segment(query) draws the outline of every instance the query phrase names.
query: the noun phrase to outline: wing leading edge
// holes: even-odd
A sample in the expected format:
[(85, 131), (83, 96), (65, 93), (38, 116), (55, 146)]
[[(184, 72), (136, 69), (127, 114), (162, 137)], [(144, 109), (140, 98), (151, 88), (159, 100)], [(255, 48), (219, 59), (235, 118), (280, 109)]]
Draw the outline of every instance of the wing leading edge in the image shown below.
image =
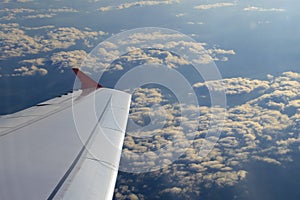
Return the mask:
[[(0, 199), (76, 199), (112, 199), (114, 189), (116, 180), (126, 127), (131, 97), (129, 94), (111, 89), (101, 88), (79, 98), (74, 103), (75, 108), (79, 113), (74, 122), (71, 95), (70, 93), (61, 104), (55, 104), (56, 101), (50, 100), (43, 103), (44, 106), (14, 114), (0, 117), (0, 131), (5, 132), (0, 138)], [(92, 104), (94, 105), (95, 117), (91, 117), (91, 113), (86, 108)], [(11, 120), (21, 121), (17, 127), (13, 127), (7, 123)], [(44, 109), (39, 115), (39, 108)], [(21, 122), (26, 119), (24, 123)]]

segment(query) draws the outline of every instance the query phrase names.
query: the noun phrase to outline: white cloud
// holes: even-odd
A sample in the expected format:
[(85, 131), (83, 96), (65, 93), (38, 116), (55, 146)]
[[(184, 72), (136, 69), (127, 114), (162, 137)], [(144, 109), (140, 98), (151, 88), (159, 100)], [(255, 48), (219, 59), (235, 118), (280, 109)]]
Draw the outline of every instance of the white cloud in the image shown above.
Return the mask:
[[(194, 57), (193, 62), (200, 64), (206, 64), (211, 62), (214, 60), (219, 60), (218, 55), (234, 55), (236, 51), (232, 50), (216, 49), (212, 49), (205, 51), (206, 44), (197, 42), (189, 41), (185, 41), (186, 39), (181, 34), (175, 33), (165, 33), (158, 31), (150, 33), (135, 33), (131, 34), (127, 40), (114, 41), (114, 44), (109, 42), (105, 42), (95, 51), (94, 51), (91, 59), (101, 57), (101, 61), (97, 61), (96, 64), (91, 64), (87, 65), (96, 72), (103, 69), (104, 67), (109, 65), (114, 60), (119, 58), (119, 51), (117, 46), (127, 46), (126, 51), (129, 53), (121, 57), (128, 62), (139, 61), (149, 63), (168, 64), (166, 65), (171, 68), (175, 68), (181, 65), (186, 65), (191, 63), (182, 56), (176, 54), (176, 50), (180, 52), (188, 51), (200, 55)], [(149, 49), (149, 42), (151, 42), (151, 46), (152, 50), (145, 51), (140, 49), (141, 48)], [(124, 65), (122, 68), (120, 65), (115, 69), (124, 69)], [(171, 49), (175, 53), (171, 53), (166, 50)], [(222, 61), (227, 61), (228, 59), (221, 58)], [(134, 46), (140, 46), (137, 48)]]
[(147, 6), (164, 5), (176, 3), (178, 3), (181, 1), (179, 0), (151, 0), (149, 1), (138, 1), (125, 3), (114, 6), (108, 6), (100, 7), (98, 10), (102, 12), (104, 12), (114, 10), (120, 10), (127, 9), (133, 7), (142, 7)]
[(42, 14), (28, 15), (23, 18), (28, 19), (36, 19), (39, 18), (37, 19), (47, 18), (51, 18), (56, 15), (55, 13), (52, 13), (48, 14)]
[(74, 12), (72, 13), (76, 12), (80, 12), (78, 10), (73, 8), (64, 7), (62, 8), (51, 8), (47, 10), (52, 13), (52, 12), (55, 13), (70, 13)]
[(212, 91), (220, 91), (225, 90), (227, 94), (234, 95), (238, 94), (249, 93), (257, 89), (263, 91), (267, 90), (269, 87), (269, 83), (266, 81), (256, 80), (252, 80), (248, 78), (244, 78), (238, 77), (240, 78), (235, 78), (225, 79), (218, 81), (212, 81), (195, 83), (193, 86), (197, 88), (206, 87), (210, 89)]
[(186, 15), (186, 13), (179, 13), (174, 16), (178, 17), (182, 17)]
[(253, 156), (252, 158), (256, 160), (262, 161), (273, 164), (277, 165), (281, 165), (281, 163), (275, 159), (266, 157)]
[(46, 25), (44, 26), (30, 27), (24, 27), (26, 26), (20, 27), (26, 31), (35, 30), (49, 29), (53, 29), (56, 27), (52, 25)]
[(23, 60), (18, 63), (23, 64), (31, 64), (35, 66), (43, 66), (45, 63), (46, 59), (44, 58), (36, 58), (38, 59)]
[(79, 68), (84, 59), (86, 58), (87, 54), (85, 51), (81, 50), (75, 50), (73, 51), (69, 51), (67, 52), (63, 51), (56, 53), (55, 53), (52, 55), (50, 61), (51, 59), (52, 64), (62, 70), (66, 67), (73, 68)]
[(266, 12), (283, 12), (287, 10), (280, 8), (264, 8), (260, 7), (250, 6), (251, 7), (247, 7), (242, 10), (247, 11), (251, 11)]
[(208, 4), (204, 4), (193, 7), (196, 9), (203, 10), (213, 9), (213, 8), (228, 7), (234, 6), (237, 4), (233, 3), (224, 3), (226, 2), (222, 3)]
[(104, 7), (100, 7), (98, 10), (102, 12), (105, 12), (113, 10), (115, 8), (112, 6), (106, 6)]
[(34, 19), (51, 18), (55, 16), (59, 13), (64, 13), (77, 12), (79, 11), (73, 8), (63, 7), (61, 8), (39, 9), (18, 8), (6, 8), (0, 9), (0, 13), (4, 13), (0, 19), (8, 21), (18, 19), (20, 18), (25, 19)]
[(39, 68), (35, 66), (27, 67), (23, 67), (25, 66), (18, 68), (14, 70), (15, 73), (10, 76), (30, 76), (37, 75), (35, 74), (41, 75), (43, 76), (47, 74), (48, 72), (47, 70), (43, 68)]
[(203, 25), (205, 23), (201, 22), (196, 22), (191, 21), (187, 22), (187, 24), (192, 25)]
[[(80, 30), (76, 28), (72, 27), (64, 27), (53, 29), (53, 26), (35, 27), (32, 28), (28, 27), (22, 27), (15, 23), (11, 23), (7, 24), (0, 24), (0, 59), (4, 60), (8, 58), (24, 56), (30, 54), (37, 54), (43, 52), (48, 52), (52, 51), (56, 49), (66, 49), (76, 44), (82, 40), (86, 46), (89, 47), (93, 46), (93, 42), (98, 40), (102, 36), (108, 34), (102, 31), (96, 31)], [(47, 31), (47, 35), (38, 35), (32, 36), (27, 33), (27, 31), (34, 30), (38, 30), (40, 29), (50, 29)]]

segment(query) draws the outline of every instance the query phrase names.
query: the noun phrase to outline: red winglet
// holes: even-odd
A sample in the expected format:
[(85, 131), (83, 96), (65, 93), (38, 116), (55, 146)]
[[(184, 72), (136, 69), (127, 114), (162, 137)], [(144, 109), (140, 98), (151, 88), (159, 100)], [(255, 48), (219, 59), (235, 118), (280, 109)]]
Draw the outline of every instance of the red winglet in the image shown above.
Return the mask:
[(92, 79), (82, 72), (77, 68), (73, 68), (74, 73), (76, 74), (79, 79), (81, 83), (81, 88), (83, 91), (83, 95), (85, 95), (89, 93), (94, 90), (102, 87), (102, 85), (101, 85)]

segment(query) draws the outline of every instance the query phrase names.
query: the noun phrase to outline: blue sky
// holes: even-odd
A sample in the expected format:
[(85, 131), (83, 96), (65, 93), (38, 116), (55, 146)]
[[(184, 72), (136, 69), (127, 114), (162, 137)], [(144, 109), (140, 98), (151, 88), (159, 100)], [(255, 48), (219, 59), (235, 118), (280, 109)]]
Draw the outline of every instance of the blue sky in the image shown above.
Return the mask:
[[(108, 1), (45, 1), (41, 2), (33, 1), (24, 2), (12, 1), (2, 1), (0, 16), (2, 28), (4, 34), (13, 30), (14, 34), (1, 42), (2, 50), (0, 72), (2, 76), (0, 80), (7, 91), (5, 95), (13, 93), (16, 89), (10, 85), (21, 85), (20, 92), (28, 93), (27, 87), (33, 87), (31, 76), (35, 76), (47, 89), (47, 94), (43, 94), (41, 90), (31, 91), (37, 95), (28, 98), (24, 104), (15, 104), (16, 95), (5, 100), (12, 105), (7, 105), (1, 113), (9, 112), (23, 108), (59, 94), (70, 90), (70, 84), (66, 83), (66, 87), (59, 87), (54, 83), (50, 83), (54, 74), (45, 71), (57, 70), (62, 79), (72, 80), (68, 68), (56, 59), (55, 64), (51, 59), (55, 53), (82, 50), (89, 53), (96, 44), (117, 33), (134, 28), (147, 27), (161, 27), (173, 29), (189, 36), (201, 43), (206, 43), (205, 49), (217, 49), (233, 51), (235, 55), (215, 55), (220, 60), (227, 61), (215, 61), (223, 77), (248, 77), (265, 79), (267, 74), (277, 75), (290, 70), (299, 72), (299, 41), (298, 37), (299, 29), (298, 23), (299, 15), (296, 9), (298, 2), (290, 1), (175, 1), (141, 1), (145, 3), (116, 1), (112, 2)], [(75, 58), (80, 60), (75, 64), (79, 65), (86, 54), (77, 53)], [(51, 43), (46, 49), (42, 46), (45, 41)], [(63, 38), (63, 34), (69, 34), (70, 41)], [(32, 59), (40, 59), (38, 63), (33, 63)], [(26, 43), (31, 43), (28, 48)], [(61, 81), (58, 85), (65, 84)], [(32, 65), (37, 68), (31, 69)], [(27, 63), (23, 61), (32, 60)], [(21, 45), (17, 49), (16, 45)], [(4, 46), (9, 49), (4, 50)]]

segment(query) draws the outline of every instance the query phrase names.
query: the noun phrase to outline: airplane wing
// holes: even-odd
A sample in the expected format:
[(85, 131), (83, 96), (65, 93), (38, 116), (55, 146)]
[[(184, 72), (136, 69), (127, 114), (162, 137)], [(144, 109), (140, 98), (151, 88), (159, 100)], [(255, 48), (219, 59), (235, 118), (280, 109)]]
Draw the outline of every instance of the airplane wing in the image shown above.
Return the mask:
[[(40, 200), (44, 199), (89, 200), (112, 199), (116, 180), (123, 143), (131, 98), (130, 94), (116, 90), (103, 88), (79, 71), (74, 70), (81, 82), (84, 90), (79, 90), (61, 97), (52, 99), (27, 109), (10, 115), (0, 116), (0, 200)], [(95, 110), (92, 114), (85, 108), (93, 104)], [(75, 122), (73, 115), (74, 105), (77, 113)], [(91, 90), (90, 85), (99, 89)], [(73, 103), (71, 99), (76, 99)]]

